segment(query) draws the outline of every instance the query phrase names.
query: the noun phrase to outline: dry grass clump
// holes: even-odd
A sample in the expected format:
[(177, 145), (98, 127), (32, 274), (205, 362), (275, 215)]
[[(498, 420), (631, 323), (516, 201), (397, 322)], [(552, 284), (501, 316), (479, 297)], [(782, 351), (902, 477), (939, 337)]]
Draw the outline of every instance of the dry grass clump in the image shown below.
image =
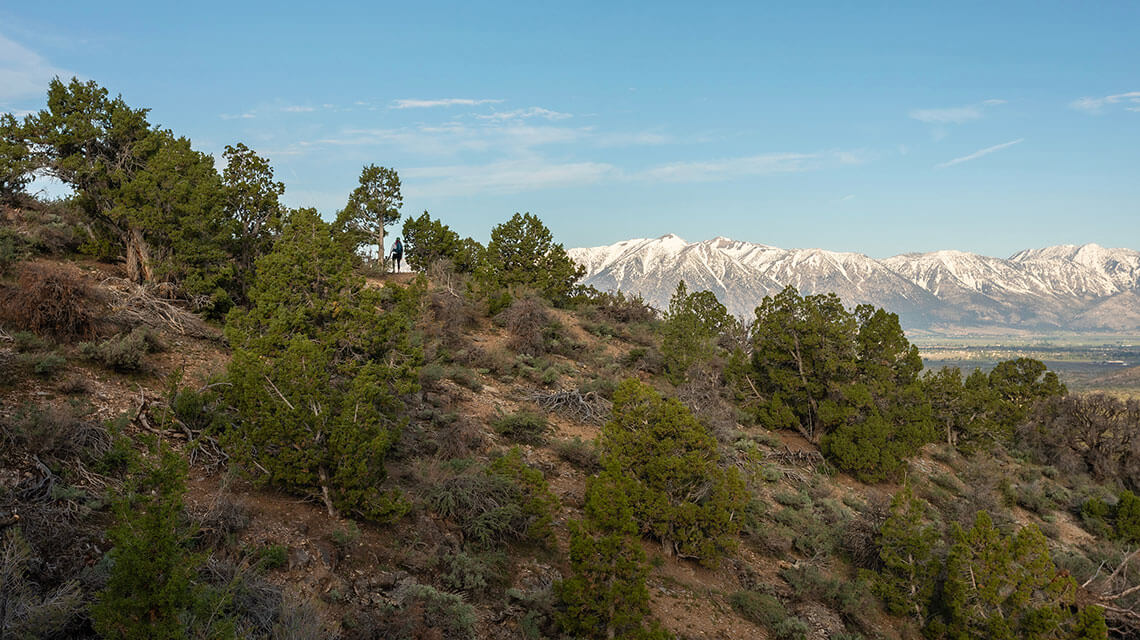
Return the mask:
[(28, 330), (63, 341), (70, 341), (93, 338), (105, 307), (101, 297), (76, 268), (60, 264), (30, 263), (21, 269), (15, 289), (9, 289), (0, 296), (0, 321), (15, 330)]

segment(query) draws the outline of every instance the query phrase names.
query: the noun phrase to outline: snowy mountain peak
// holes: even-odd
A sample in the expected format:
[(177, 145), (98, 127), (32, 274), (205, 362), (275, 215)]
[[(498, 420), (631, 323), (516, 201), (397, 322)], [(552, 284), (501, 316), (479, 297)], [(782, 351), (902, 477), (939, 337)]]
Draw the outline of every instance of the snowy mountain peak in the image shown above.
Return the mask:
[(673, 233), (653, 239), (632, 239), (604, 247), (569, 249), (570, 256), (587, 270), (584, 282), (600, 289), (638, 293), (657, 308), (665, 308), (678, 281), (684, 279), (691, 290), (712, 290), (734, 315), (749, 316), (762, 299), (792, 284), (804, 294), (835, 293), (851, 306), (867, 302), (898, 313), (906, 327), (928, 329), (995, 325), (1056, 330), (1067, 328), (1140, 329), (1140, 309), (1119, 313), (1140, 299), (1140, 252), (1128, 249), (1107, 249), (1096, 244), (1068, 245), (1022, 251), (1005, 260), (957, 250), (902, 254), (880, 261), (858, 253), (810, 249), (788, 249), (718, 237), (691, 244)]

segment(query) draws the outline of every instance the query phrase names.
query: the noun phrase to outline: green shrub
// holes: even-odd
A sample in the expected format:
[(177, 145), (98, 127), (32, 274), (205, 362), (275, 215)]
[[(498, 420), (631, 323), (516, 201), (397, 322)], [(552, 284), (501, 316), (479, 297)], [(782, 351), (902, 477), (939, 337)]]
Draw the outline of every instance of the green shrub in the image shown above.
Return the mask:
[(590, 481), (587, 491), (584, 520), (571, 523), (570, 557), (572, 575), (554, 587), (562, 606), (557, 616), (560, 628), (575, 638), (663, 638), (667, 636), (654, 625), (645, 626), (650, 615), (649, 594), (645, 583), (648, 572), (644, 551), (636, 538), (637, 526), (628, 492), (629, 479), (603, 475)]
[(683, 556), (699, 558), (704, 564), (715, 565), (723, 552), (733, 546), (741, 524), (735, 514), (743, 510), (748, 502), (748, 492), (735, 468), (722, 468), (715, 438), (677, 399), (663, 397), (648, 385), (632, 379), (623, 382), (615, 393), (612, 418), (603, 427), (599, 445), (606, 473), (630, 480), (630, 499), (641, 531), (661, 540), (665, 548)]
[(788, 617), (778, 624), (772, 629), (774, 637), (778, 640), (806, 640), (811, 629), (807, 623), (798, 618), (792, 617)]
[(384, 462), (406, 419), (405, 400), (418, 389), (418, 370), (423, 353), (414, 340), (413, 322), (419, 310), (424, 286), (369, 288), (353, 270), (356, 259), (314, 209), (294, 210), (270, 253), (259, 258), (248, 309), (235, 308), (227, 318), (226, 337), (234, 351), (227, 370), (226, 400), (238, 413), (234, 426), (222, 438), (235, 461), (258, 473), (257, 480), (305, 495), (320, 495), (330, 515), (343, 511), (386, 522), (404, 515), (409, 507), (398, 495), (380, 489), (386, 476)]
[(597, 471), (601, 466), (598, 452), (592, 443), (581, 440), (577, 435), (572, 440), (558, 440), (553, 445), (554, 452), (563, 460), (588, 472)]
[(1114, 529), (1115, 537), (1128, 544), (1133, 544), (1140, 541), (1140, 498), (1130, 491), (1125, 490), (1120, 494), (1118, 503), (1115, 509), (1115, 525)]
[(32, 357), (32, 370), (36, 375), (46, 379), (54, 378), (57, 373), (66, 365), (67, 359), (62, 355), (55, 352), (37, 355)]
[(458, 384), (477, 393), (482, 390), (482, 383), (476, 373), (470, 369), (460, 366), (453, 366), (448, 369), (447, 374), (449, 378)]
[(164, 347), (155, 333), (144, 327), (139, 327), (124, 335), (120, 335), (99, 343), (86, 342), (79, 345), (80, 354), (118, 372), (136, 372), (141, 370), (144, 356), (152, 352), (161, 351)]
[(503, 554), (493, 553), (483, 553), (471, 555), (463, 551), (456, 553), (448, 553), (439, 561), (442, 585), (450, 590), (465, 593), (471, 596), (481, 596), (492, 586), (501, 584), (505, 581), (506, 558)]
[(288, 549), (282, 545), (266, 545), (256, 549), (254, 556), (258, 567), (267, 570), (272, 570), (281, 568), (286, 566), (288, 562)]
[(486, 468), (472, 467), (440, 482), (427, 494), (427, 505), (440, 516), (455, 522), (463, 533), (465, 541), (479, 548), (491, 548), (511, 540), (531, 540), (545, 544), (552, 541), (553, 532), (550, 526), (557, 500), (549, 491), (540, 471), (527, 467), (522, 461), (520, 451), (516, 447)]
[(361, 532), (357, 524), (351, 520), (343, 527), (335, 529), (330, 533), (330, 538), (336, 547), (341, 556), (345, 555), (356, 545), (360, 538)]
[(22, 353), (26, 353), (42, 351), (48, 348), (49, 344), (44, 339), (29, 331), (18, 331), (12, 335), (16, 351)]
[(739, 591), (730, 595), (729, 602), (733, 609), (744, 618), (756, 624), (772, 630), (787, 618), (787, 613), (782, 603), (776, 598), (770, 595), (753, 591)]
[(425, 631), (434, 631), (441, 640), (474, 640), (476, 616), (474, 607), (466, 603), (457, 595), (439, 591), (428, 585), (411, 583), (400, 586), (393, 595), (402, 612), (412, 618), (411, 622), (416, 630), (411, 636), (416, 637), (432, 637), (424, 634)]
[(551, 426), (545, 416), (536, 413), (524, 411), (500, 416), (491, 423), (496, 432), (512, 440), (526, 444), (543, 444), (546, 440), (546, 434)]

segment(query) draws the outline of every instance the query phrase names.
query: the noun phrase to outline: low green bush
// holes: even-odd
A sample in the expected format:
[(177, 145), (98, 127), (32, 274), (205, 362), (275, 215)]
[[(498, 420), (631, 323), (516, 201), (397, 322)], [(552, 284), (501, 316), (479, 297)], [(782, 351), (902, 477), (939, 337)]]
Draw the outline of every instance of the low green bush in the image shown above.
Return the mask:
[(546, 435), (550, 427), (548, 420), (542, 415), (527, 411), (522, 411), (511, 414), (503, 415), (497, 418), (491, 423), (496, 432), (514, 441), (526, 444), (543, 444), (546, 440)]

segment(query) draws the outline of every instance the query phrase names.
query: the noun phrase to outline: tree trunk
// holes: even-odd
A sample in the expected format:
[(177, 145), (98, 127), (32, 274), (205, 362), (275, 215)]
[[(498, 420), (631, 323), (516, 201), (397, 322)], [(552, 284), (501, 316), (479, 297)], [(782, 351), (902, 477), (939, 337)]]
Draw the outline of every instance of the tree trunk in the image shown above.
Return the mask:
[(322, 464), (319, 469), (319, 476), (322, 499), (326, 507), (329, 516), (333, 518), (338, 518), (339, 516), (331, 498), (328, 483), (328, 472)]
[(384, 229), (383, 224), (380, 223), (377, 234), (378, 257), (382, 270), (385, 258), (384, 249)]
[(138, 283), (145, 283), (153, 280), (153, 269), (148, 245), (140, 228), (131, 226), (128, 230), (125, 238), (127, 275), (129, 280)]

